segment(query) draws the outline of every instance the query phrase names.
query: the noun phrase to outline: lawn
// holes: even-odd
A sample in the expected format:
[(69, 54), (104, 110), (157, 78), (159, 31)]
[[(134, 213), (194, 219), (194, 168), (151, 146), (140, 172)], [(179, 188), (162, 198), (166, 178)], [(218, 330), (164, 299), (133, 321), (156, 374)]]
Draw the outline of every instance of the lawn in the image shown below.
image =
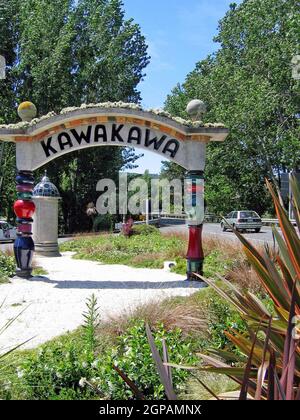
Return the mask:
[[(62, 252), (69, 251), (76, 252), (74, 258), (96, 261), (106, 264), (120, 264), (140, 268), (149, 268), (162, 269), (165, 261), (176, 261), (176, 266), (173, 270), (176, 274), (186, 275), (186, 263), (187, 239), (185, 235), (162, 235), (158, 229), (146, 233), (128, 237), (123, 235), (107, 234), (103, 234), (96, 237), (78, 238), (73, 241), (62, 244), (60, 248)], [(205, 276), (211, 277), (217, 272), (223, 276), (233, 265), (231, 256), (224, 246), (220, 249), (214, 241), (206, 240), (204, 244), (206, 257), (204, 266)]]

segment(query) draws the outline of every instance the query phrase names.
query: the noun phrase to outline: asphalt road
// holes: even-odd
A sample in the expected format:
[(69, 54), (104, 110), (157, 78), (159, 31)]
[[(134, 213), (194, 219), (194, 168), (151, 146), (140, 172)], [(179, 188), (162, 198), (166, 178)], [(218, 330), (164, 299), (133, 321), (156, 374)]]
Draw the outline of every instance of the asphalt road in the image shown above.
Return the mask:
[[(238, 240), (234, 233), (229, 231), (225, 232), (221, 230), (220, 224), (204, 224), (204, 228), (203, 233), (205, 235), (210, 235), (215, 236), (223, 240)], [(262, 243), (260, 244), (269, 243), (273, 243), (272, 231), (271, 227), (263, 227), (260, 233), (250, 232), (243, 234), (248, 240), (254, 243)], [(178, 225), (168, 226), (161, 228), (161, 232), (177, 232), (181, 233), (187, 231), (187, 226), (184, 224)]]

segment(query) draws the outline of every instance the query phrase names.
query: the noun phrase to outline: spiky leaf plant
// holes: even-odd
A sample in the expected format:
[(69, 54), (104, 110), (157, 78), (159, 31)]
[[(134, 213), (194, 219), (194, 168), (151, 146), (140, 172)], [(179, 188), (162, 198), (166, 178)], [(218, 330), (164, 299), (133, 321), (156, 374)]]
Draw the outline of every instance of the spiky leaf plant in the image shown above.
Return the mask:
[(267, 180), (267, 185), (274, 201), (281, 232), (274, 226), (273, 230), (278, 246), (278, 253), (273, 259), (270, 254), (269, 249), (266, 245), (264, 252), (260, 252), (252, 245), (236, 230), (235, 233), (242, 243), (245, 252), (250, 263), (256, 272), (264, 288), (274, 303), (274, 314), (270, 313), (263, 303), (256, 296), (249, 292), (243, 293), (223, 278), (227, 290), (218, 286), (213, 280), (204, 280), (216, 290), (218, 294), (235, 306), (247, 323), (248, 329), (246, 334), (228, 331), (227, 336), (248, 360), (245, 368), (239, 368), (245, 359), (241, 357), (235, 367), (229, 367), (225, 362), (233, 359), (230, 354), (220, 351), (212, 351), (212, 357), (202, 356), (210, 371), (227, 374), (241, 386), (240, 399), (247, 399), (249, 394), (256, 399), (273, 400), (300, 400), (300, 357), (299, 334), (297, 324), (300, 314), (300, 189), (296, 177), (292, 177), (291, 184), (293, 194), (292, 205), (295, 215), (297, 228), (294, 227), (280, 201), (271, 184)]

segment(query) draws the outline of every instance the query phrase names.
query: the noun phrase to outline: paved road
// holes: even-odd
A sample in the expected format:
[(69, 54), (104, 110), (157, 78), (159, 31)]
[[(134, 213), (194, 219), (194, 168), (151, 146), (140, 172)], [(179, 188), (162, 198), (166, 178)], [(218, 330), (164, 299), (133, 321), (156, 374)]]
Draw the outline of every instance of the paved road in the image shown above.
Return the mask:
[[(259, 243), (263, 244), (267, 242), (269, 243), (273, 243), (272, 229), (269, 227), (263, 227), (260, 233), (251, 232), (247, 232), (244, 236), (252, 242)], [(237, 240), (235, 234), (229, 231), (223, 233), (220, 227), (220, 224), (204, 224), (204, 235), (213, 235), (223, 240)], [(187, 231), (187, 227), (184, 223), (183, 225), (167, 226), (160, 229), (164, 232), (179, 232), (179, 233)]]

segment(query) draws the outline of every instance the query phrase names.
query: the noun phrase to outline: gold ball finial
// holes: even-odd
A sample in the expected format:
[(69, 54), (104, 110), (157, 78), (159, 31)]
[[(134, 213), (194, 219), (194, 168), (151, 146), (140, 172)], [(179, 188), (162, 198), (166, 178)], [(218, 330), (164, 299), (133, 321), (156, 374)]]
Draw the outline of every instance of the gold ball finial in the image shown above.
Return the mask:
[(37, 111), (36, 107), (32, 102), (26, 101), (20, 104), (17, 111), (20, 118), (23, 121), (29, 122), (36, 117), (37, 113)]

